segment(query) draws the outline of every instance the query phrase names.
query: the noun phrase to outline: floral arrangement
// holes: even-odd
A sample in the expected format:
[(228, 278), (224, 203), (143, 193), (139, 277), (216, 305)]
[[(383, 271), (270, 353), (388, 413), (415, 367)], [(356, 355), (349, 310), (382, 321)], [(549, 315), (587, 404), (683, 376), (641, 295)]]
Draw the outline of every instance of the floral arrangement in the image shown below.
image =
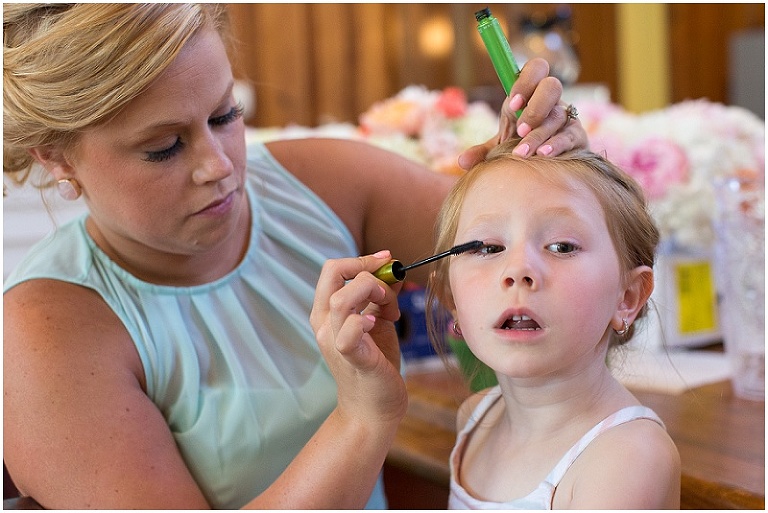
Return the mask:
[[(662, 109), (641, 114), (630, 113), (611, 103), (579, 104), (580, 119), (588, 134), (591, 149), (604, 155), (634, 177), (645, 190), (652, 211), (664, 239), (675, 246), (685, 248), (710, 248), (714, 240), (714, 218), (716, 207), (714, 183), (718, 180), (731, 178), (754, 179), (763, 187), (765, 166), (765, 123), (745, 109), (702, 100), (688, 100)], [(763, 199), (754, 211), (764, 219)]]
[[(732, 177), (763, 180), (765, 165), (765, 123), (746, 109), (693, 99), (643, 114), (633, 114), (614, 104), (606, 102), (579, 102), (580, 121), (587, 132), (591, 150), (604, 155), (635, 178), (645, 190), (652, 211), (665, 241), (673, 247), (699, 249), (710, 248), (714, 240), (713, 216), (716, 210), (714, 180)], [(430, 91), (422, 87), (410, 86), (391, 98), (376, 104), (360, 117), (360, 130), (368, 140), (424, 163), (438, 171), (461, 172), (455, 163), (459, 154), (469, 146), (486, 141), (496, 133), (499, 117), (483, 103), (468, 104), (462, 89), (448, 88), (442, 91)], [(755, 206), (759, 213), (764, 211), (763, 204)]]
[(347, 123), (328, 123), (315, 128), (292, 126), (276, 129), (249, 130), (249, 138), (262, 140), (319, 136), (360, 139), (400, 154), (425, 165), (434, 171), (457, 174), (463, 172), (457, 163), (458, 156), (467, 148), (486, 141), (496, 134), (498, 127), (498, 115), (484, 102), (468, 102), (463, 90), (456, 87), (449, 87), (441, 91), (430, 90), (422, 86), (409, 86), (394, 96), (375, 104), (360, 116), (358, 125)]
[(471, 146), (485, 142), (497, 133), (498, 127), (498, 116), (485, 102), (468, 103), (466, 95), (461, 88), (449, 87), (441, 91), (432, 91), (422, 86), (409, 86), (393, 97), (375, 104), (360, 116), (360, 130), (368, 141), (408, 156), (439, 172), (462, 173), (456, 162), (460, 153)]
[[(653, 213), (665, 241), (679, 248), (710, 248), (714, 240), (713, 224), (716, 204), (713, 184), (716, 179), (732, 177), (757, 179), (763, 184), (765, 167), (765, 123), (745, 109), (702, 100), (685, 101), (662, 109), (641, 114), (630, 113), (617, 105), (602, 101), (578, 102), (579, 117), (587, 132), (591, 149), (604, 155), (634, 177), (645, 190)], [(498, 115), (482, 102), (468, 102), (464, 90), (451, 86), (441, 91), (429, 90), (422, 86), (408, 86), (394, 96), (375, 104), (360, 116), (358, 124), (328, 124), (315, 128), (287, 127), (271, 132), (263, 130), (260, 138), (326, 136), (362, 139), (420, 162), (438, 172), (462, 173), (457, 164), (458, 155), (469, 147), (486, 141), (498, 131)], [(753, 205), (764, 219), (762, 199), (760, 205)]]

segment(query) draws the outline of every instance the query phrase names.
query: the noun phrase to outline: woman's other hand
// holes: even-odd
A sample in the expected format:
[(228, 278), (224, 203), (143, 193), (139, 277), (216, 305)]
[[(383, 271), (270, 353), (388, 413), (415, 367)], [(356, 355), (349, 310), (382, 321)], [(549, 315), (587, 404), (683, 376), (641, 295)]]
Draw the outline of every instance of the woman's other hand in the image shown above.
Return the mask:
[[(570, 119), (566, 114), (567, 106), (561, 100), (563, 86), (557, 78), (549, 76), (549, 65), (544, 59), (534, 58), (526, 63), (503, 105), (501, 109), (498, 133), (486, 142), (469, 148), (459, 156), (459, 165), (466, 170), (482, 160), (491, 149), (502, 142), (517, 136), (522, 138), (516, 150), (522, 156), (526, 157), (535, 154), (546, 156), (554, 156), (575, 148), (588, 148), (587, 135), (578, 119)], [(516, 111), (523, 109), (521, 117), (517, 119)]]

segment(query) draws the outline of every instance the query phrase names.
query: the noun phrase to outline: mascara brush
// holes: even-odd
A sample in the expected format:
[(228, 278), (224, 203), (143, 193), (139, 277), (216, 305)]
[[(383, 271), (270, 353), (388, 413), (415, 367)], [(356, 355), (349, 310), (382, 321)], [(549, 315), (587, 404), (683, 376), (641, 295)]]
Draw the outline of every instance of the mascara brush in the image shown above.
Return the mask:
[(406, 271), (452, 255), (458, 255), (471, 250), (479, 248), (483, 245), (482, 241), (476, 240), (455, 246), (446, 251), (416, 262), (405, 267), (399, 260), (393, 260), (378, 269), (373, 275), (389, 285), (405, 280), (406, 275)]

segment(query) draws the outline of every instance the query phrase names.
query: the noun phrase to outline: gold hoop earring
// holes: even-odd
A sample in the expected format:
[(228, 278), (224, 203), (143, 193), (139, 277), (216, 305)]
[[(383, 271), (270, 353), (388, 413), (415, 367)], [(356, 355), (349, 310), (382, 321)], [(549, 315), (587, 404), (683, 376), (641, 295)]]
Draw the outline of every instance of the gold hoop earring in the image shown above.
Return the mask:
[(629, 330), (629, 324), (626, 318), (622, 318), (623, 324), (623, 328), (620, 330), (614, 330), (618, 336), (622, 337), (623, 336), (627, 334)]
[(71, 201), (76, 201), (81, 195), (83, 193), (80, 185), (75, 178), (69, 178), (65, 179), (57, 180), (57, 189), (59, 194), (64, 200)]

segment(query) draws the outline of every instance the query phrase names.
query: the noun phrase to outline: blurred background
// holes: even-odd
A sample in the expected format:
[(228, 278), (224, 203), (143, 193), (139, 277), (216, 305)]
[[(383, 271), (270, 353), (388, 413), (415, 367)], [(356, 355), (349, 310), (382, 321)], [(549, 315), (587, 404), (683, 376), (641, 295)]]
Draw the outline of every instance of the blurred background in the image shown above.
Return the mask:
[(470, 100), (485, 99), (495, 108), (503, 98), (495, 73), (476, 30), (474, 12), (488, 6), (499, 20), (520, 63), (535, 55), (549, 59), (553, 74), (580, 94), (607, 95), (609, 100), (633, 112), (644, 112), (688, 99), (704, 99), (748, 108), (764, 119), (764, 36), (765, 4), (582, 4), (336, 4), (229, 4), (239, 49), (237, 74), (258, 104), (246, 121), (256, 128), (292, 124), (314, 126), (331, 122), (357, 122), (359, 115), (376, 102), (392, 96), (408, 85), (423, 85), (432, 90), (457, 85), (466, 91)]

